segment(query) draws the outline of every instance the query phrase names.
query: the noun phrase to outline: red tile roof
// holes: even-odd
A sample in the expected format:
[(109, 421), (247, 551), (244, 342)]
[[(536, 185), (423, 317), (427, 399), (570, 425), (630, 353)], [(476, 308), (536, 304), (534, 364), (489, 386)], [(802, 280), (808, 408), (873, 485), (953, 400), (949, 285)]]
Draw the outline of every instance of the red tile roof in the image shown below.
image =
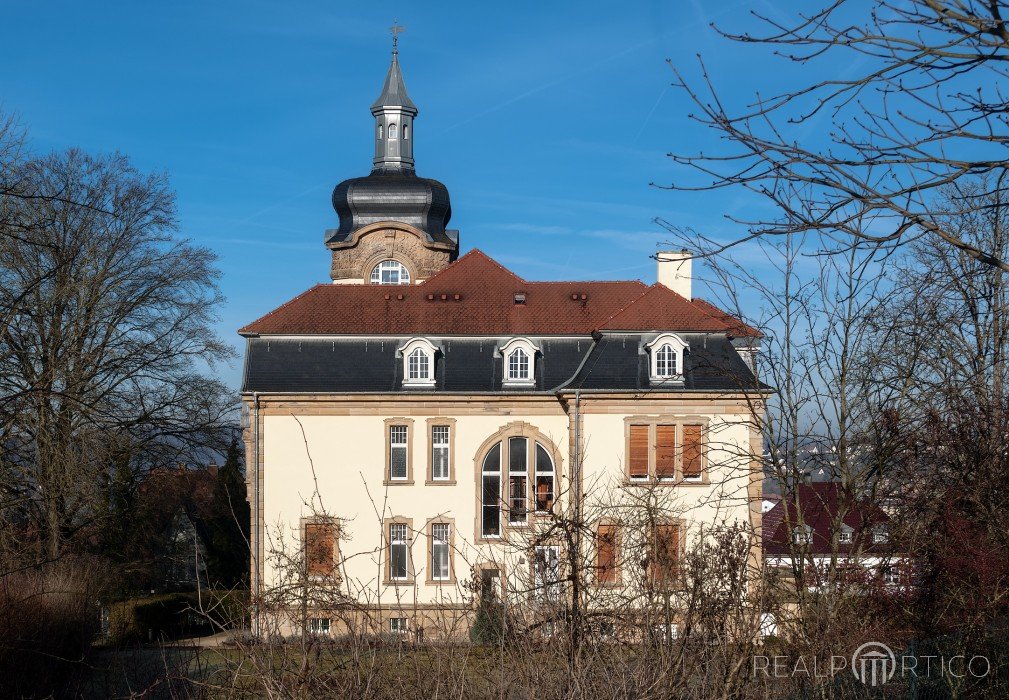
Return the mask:
[[(652, 330), (726, 332), (730, 327), (722, 318), (732, 318), (706, 303), (694, 303), (659, 285), (649, 287), (638, 281), (526, 282), (476, 248), (420, 285), (405, 286), (319, 284), (238, 331), (242, 334), (274, 334), (399, 335), (422, 334), (464, 335), (586, 335), (597, 330)], [(525, 303), (515, 303), (516, 293), (525, 293)]]
[(879, 544), (873, 542), (872, 533), (875, 526), (888, 524), (890, 519), (882, 509), (875, 505), (855, 498), (845, 492), (841, 484), (837, 482), (814, 482), (799, 485), (795, 496), (786, 495), (771, 509), (763, 515), (763, 550), (765, 555), (789, 556), (792, 551), (790, 527), (797, 527), (801, 511), (803, 524), (812, 528), (812, 540), (806, 552), (813, 555), (826, 555), (831, 553), (834, 520), (844, 507), (845, 513), (842, 522), (853, 529), (853, 544), (837, 544), (838, 553), (843, 554), (858, 551), (868, 554), (893, 552), (893, 543)]

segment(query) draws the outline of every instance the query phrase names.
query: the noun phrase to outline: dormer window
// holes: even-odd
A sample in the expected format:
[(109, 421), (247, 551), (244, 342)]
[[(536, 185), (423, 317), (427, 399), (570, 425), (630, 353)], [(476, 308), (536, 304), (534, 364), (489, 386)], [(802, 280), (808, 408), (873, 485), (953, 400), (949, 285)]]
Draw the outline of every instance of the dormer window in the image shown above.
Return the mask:
[(508, 356), (508, 370), (507, 379), (510, 381), (528, 381), (530, 378), (530, 365), (529, 356), (523, 348), (519, 347), (512, 351)]
[(372, 284), (391, 285), (401, 285), (410, 284), (410, 274), (406, 267), (401, 263), (395, 260), (384, 260), (374, 267), (369, 278)]
[(887, 526), (881, 525), (876, 527), (873, 533), (873, 543), (876, 544), (889, 543), (889, 532)]
[(535, 386), (535, 359), (538, 349), (528, 340), (524, 338), (514, 338), (504, 345), (501, 350), (503, 357), (503, 386)]
[(400, 350), (404, 361), (403, 386), (426, 387), (435, 387), (435, 359), (437, 348), (428, 340), (421, 338), (416, 338), (407, 342)]
[(808, 525), (794, 527), (792, 531), (793, 537), (793, 543), (798, 544), (809, 544), (812, 540), (812, 527)]
[(650, 356), (650, 381), (655, 382), (681, 382), (683, 378), (684, 356), (688, 346), (680, 337), (671, 333), (666, 333), (659, 336), (645, 346)]
[(853, 540), (853, 528), (847, 525), (842, 524), (840, 532), (838, 534), (838, 539), (839, 543), (844, 544), (851, 544)]
[(430, 358), (429, 354), (419, 347), (412, 351), (408, 357), (408, 365), (407, 378), (411, 382), (429, 381), (431, 375)]

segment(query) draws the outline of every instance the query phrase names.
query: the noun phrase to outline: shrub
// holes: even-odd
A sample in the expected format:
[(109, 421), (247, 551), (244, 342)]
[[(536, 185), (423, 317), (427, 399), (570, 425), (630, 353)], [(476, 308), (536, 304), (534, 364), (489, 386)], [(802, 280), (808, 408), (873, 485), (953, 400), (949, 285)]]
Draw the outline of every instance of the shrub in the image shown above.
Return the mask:
[(64, 560), (56, 564), (0, 576), (0, 697), (19, 697), (60, 695), (64, 689), (87, 669), (83, 661), (98, 629), (101, 570), (93, 562), (82, 560)]

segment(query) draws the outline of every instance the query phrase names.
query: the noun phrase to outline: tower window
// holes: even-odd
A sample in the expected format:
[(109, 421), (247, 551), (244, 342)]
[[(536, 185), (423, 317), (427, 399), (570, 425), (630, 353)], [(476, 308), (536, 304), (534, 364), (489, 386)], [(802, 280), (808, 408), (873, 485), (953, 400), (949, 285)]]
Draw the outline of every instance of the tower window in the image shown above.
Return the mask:
[(384, 132), (383, 125), (379, 124), (377, 127), (377, 137), (380, 141), (384, 136)]
[(397, 125), (394, 123), (389, 125), (388, 129), (389, 139), (393, 139), (397, 138)]
[(406, 284), (410, 284), (410, 274), (406, 267), (401, 263), (395, 260), (386, 260), (379, 263), (371, 272), (370, 280), (372, 284), (393, 285)]
[(409, 138), (409, 126), (405, 124), (404, 123), (402, 130), (402, 136), (403, 140), (408, 140)]

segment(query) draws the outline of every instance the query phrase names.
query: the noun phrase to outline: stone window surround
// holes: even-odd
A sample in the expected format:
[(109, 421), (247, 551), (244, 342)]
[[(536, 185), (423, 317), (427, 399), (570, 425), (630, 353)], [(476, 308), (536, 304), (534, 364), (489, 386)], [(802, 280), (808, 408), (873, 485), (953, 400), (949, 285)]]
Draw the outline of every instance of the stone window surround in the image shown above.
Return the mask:
[[(522, 436), (530, 439), (533, 443), (538, 442), (543, 445), (553, 462), (554, 472), (554, 507), (558, 502), (558, 495), (563, 490), (561, 485), (563, 461), (559, 449), (554, 442), (532, 424), (522, 421), (514, 421), (504, 425), (484, 440), (476, 452), (474, 460), (474, 499), (475, 511), (474, 526), (475, 544), (506, 542), (509, 530), (513, 528), (525, 532), (530, 528), (528, 524), (514, 526), (507, 524), (507, 518), (503, 512), (500, 525), (501, 535), (494, 537), (485, 537), (482, 532), (482, 488), (483, 462), (489, 450), (499, 442), (505, 442), (508, 438)], [(505, 491), (507, 471), (507, 466), (502, 455), (502, 495)], [(532, 459), (527, 458), (532, 465), (532, 473), (535, 477), (535, 448), (528, 451), (533, 455)], [(533, 510), (528, 513), (533, 518), (550, 517), (546, 513), (537, 513)]]
[[(387, 586), (411, 586), (415, 584), (416, 575), (415, 563), (412, 555), (413, 549), (413, 544), (416, 534), (413, 528), (413, 519), (397, 516), (383, 519), (383, 584)], [(406, 524), (407, 534), (407, 579), (391, 579), (391, 548), (390, 527), (394, 524)]]
[[(413, 485), (414, 481), (413, 436), (413, 429), (414, 419), (403, 417), (385, 418), (383, 432), (385, 460), (383, 486)], [(391, 461), (390, 428), (394, 426), (405, 426), (407, 430), (407, 475), (405, 479), (391, 479)]]
[[(451, 585), (456, 585), (455, 557), (456, 545), (456, 529), (455, 518), (437, 516), (428, 519), (425, 525), (425, 533), (427, 541), (425, 567), (426, 571), (425, 584), (434, 586)], [(437, 580), (433, 579), (433, 572), (431, 566), (434, 540), (433, 529), (434, 524), (449, 524), (449, 578)]]
[[(457, 485), (456, 476), (456, 460), (455, 453), (456, 431), (456, 419), (449, 417), (434, 417), (426, 419), (427, 426), (426, 430), (428, 443), (427, 450), (427, 468), (425, 486), (453, 486)], [(432, 429), (436, 426), (449, 427), (449, 479), (434, 480), (433, 475), (433, 452)]]
[[(708, 437), (712, 420), (707, 416), (692, 415), (660, 416), (637, 416), (624, 417), (624, 448), (623, 473), (624, 485), (693, 486), (710, 486), (708, 454), (710, 447)], [(658, 479), (656, 475), (655, 453), (656, 425), (672, 425), (676, 427), (675, 474), (674, 479)], [(701, 425), (701, 478), (687, 480), (683, 478), (682, 468), (683, 464), (683, 425)], [(632, 479), (630, 475), (631, 433), (631, 425), (647, 425), (649, 429), (648, 480)]]

